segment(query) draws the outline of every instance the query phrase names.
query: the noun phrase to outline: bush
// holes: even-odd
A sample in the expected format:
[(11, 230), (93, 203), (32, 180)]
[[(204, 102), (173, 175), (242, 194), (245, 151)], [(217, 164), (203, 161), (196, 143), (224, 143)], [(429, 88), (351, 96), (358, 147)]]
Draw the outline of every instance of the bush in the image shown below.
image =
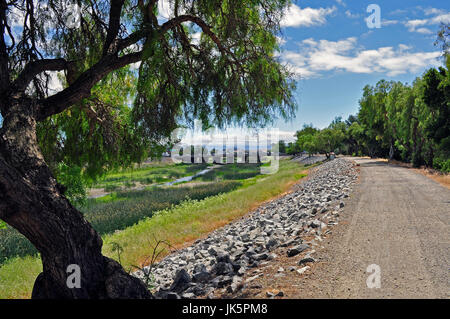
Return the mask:
[(445, 159), (437, 157), (433, 161), (433, 168), (439, 170), (444, 173), (450, 173), (450, 159)]
[(441, 167), (441, 171), (445, 173), (450, 173), (450, 159), (449, 159), (445, 161), (444, 161)]
[(17, 256), (36, 255), (37, 251), (33, 245), (21, 234), (13, 228), (7, 226), (6, 228), (0, 229), (0, 264), (4, 263), (8, 259)]
[(125, 184), (124, 184), (126, 188), (131, 188), (136, 186), (137, 185), (133, 182), (125, 182)]
[(140, 182), (143, 184), (152, 184), (154, 182), (152, 178), (146, 178)]

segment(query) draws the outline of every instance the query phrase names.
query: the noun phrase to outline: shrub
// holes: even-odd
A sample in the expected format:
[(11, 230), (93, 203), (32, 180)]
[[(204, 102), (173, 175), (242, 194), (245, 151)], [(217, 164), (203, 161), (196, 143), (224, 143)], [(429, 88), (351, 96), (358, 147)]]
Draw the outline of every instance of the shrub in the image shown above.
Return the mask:
[(38, 253), (33, 245), (21, 234), (13, 228), (7, 226), (6, 228), (0, 229), (0, 264), (5, 262), (9, 258), (17, 256), (33, 255)]
[(450, 159), (445, 159), (437, 157), (433, 161), (433, 168), (437, 169), (444, 173), (450, 173)]

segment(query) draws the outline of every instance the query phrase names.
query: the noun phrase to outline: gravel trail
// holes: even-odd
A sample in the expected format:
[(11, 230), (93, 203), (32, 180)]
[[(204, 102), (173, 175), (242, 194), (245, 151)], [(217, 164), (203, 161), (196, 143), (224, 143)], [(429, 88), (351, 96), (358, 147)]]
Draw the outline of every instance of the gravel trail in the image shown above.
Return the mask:
[[(318, 261), (310, 272), (301, 277), (291, 278), (291, 284), (297, 288), (291, 291), (290, 298), (450, 298), (450, 190), (427, 178), (408, 169), (376, 160), (356, 159), (360, 166), (360, 180), (341, 215), (341, 224), (334, 229), (334, 233), (322, 243), (324, 248), (317, 251), (316, 257)], [(371, 273), (367, 272), (367, 267), (372, 264), (380, 265), (380, 288), (368, 288), (366, 281)], [(264, 285), (277, 285), (273, 281)]]

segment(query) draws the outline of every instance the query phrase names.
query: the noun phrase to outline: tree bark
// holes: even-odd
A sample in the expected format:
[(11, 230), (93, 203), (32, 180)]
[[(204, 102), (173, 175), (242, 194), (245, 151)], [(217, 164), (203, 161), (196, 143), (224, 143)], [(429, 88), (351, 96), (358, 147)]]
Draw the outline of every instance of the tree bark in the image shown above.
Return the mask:
[[(32, 294), (32, 298), (94, 298), (98, 299), (111, 298), (151, 298), (150, 294), (142, 281), (127, 274), (118, 263), (101, 254), (102, 241), (100, 237), (79, 211), (74, 208), (64, 196), (62, 187), (56, 182), (44, 160), (38, 146), (36, 134), (35, 106), (31, 99), (21, 99), (11, 102), (3, 121), (3, 126), (0, 130), (0, 218), (23, 234), (40, 252), (43, 265), (43, 271), (36, 280)], [(70, 288), (67, 284), (68, 274), (68, 265), (79, 265), (81, 284), (79, 288)]]

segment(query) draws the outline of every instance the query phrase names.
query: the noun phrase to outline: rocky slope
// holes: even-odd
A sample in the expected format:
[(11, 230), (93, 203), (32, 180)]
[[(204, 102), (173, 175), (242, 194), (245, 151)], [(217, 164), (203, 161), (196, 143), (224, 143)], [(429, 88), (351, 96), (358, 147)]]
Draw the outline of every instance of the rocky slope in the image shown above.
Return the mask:
[[(278, 257), (281, 252), (291, 258), (309, 249), (315, 240), (321, 240), (321, 235), (338, 222), (339, 212), (345, 205), (344, 199), (349, 196), (352, 186), (358, 175), (351, 162), (344, 159), (335, 159), (319, 166), (309, 175), (307, 180), (295, 186), (292, 192), (257, 208), (255, 211), (213, 232), (206, 238), (197, 241), (191, 246), (175, 252), (165, 258), (160, 262), (137, 272), (135, 276), (144, 277), (150, 273), (150, 277), (156, 286), (155, 298), (194, 298), (203, 296), (212, 297), (219, 291), (234, 294), (260, 275), (249, 277), (251, 269)], [(312, 256), (307, 255), (298, 263), (303, 266), (296, 271), (300, 273), (308, 269), (306, 263), (315, 261)], [(304, 238), (314, 236), (313, 241), (304, 242)]]

